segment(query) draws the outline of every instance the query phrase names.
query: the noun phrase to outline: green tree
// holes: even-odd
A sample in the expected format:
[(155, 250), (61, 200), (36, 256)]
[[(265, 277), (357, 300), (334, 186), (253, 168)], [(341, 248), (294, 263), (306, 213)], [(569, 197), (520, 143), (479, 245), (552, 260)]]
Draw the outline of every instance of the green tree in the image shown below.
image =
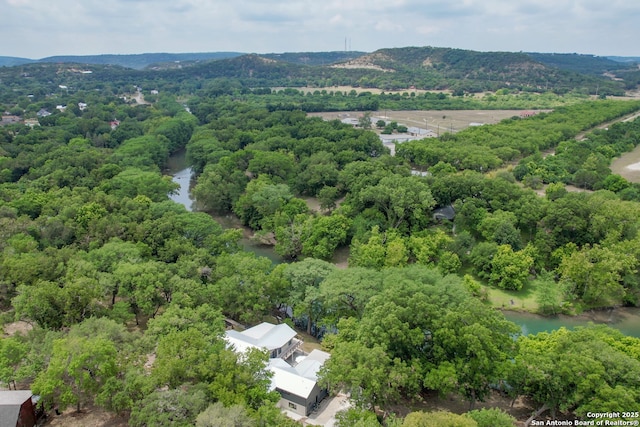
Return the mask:
[[(320, 374), (322, 384), (332, 389), (342, 389), (351, 393), (351, 398), (359, 408), (372, 409), (376, 406), (391, 404), (399, 399), (401, 395), (401, 387), (405, 384), (409, 368), (399, 359), (392, 359), (381, 346), (367, 347), (358, 342), (339, 342), (334, 349), (332, 356), (323, 367)], [(339, 329), (348, 325), (340, 323)]]
[(484, 409), (475, 410), (468, 412), (465, 415), (477, 422), (478, 427), (512, 427), (516, 425), (516, 419), (500, 409), (496, 408), (488, 408), (490, 409), (482, 408)]
[(371, 112), (368, 111), (364, 113), (358, 119), (358, 125), (363, 129), (371, 129), (372, 125), (371, 118)]
[(559, 313), (562, 309), (563, 296), (560, 284), (556, 283), (550, 273), (542, 274), (533, 284), (536, 289), (536, 300), (540, 312), (545, 315), (554, 315)]
[(620, 301), (624, 294), (622, 280), (624, 276), (632, 271), (637, 265), (637, 258), (625, 256), (621, 252), (598, 245), (591, 247), (587, 245), (583, 249), (563, 258), (558, 270), (561, 276), (561, 281), (567, 286), (570, 293), (587, 304), (602, 305), (610, 305)]
[(19, 367), (23, 364), (23, 360), (26, 356), (28, 351), (28, 346), (16, 337), (8, 337), (0, 339), (0, 382), (10, 387), (12, 382), (15, 389)]
[(350, 408), (345, 410), (339, 411), (336, 415), (336, 425), (339, 427), (375, 427), (380, 426), (380, 424), (375, 413), (371, 411), (355, 408)]
[(444, 411), (429, 412), (429, 413), (419, 411), (421, 412), (411, 412), (406, 416), (402, 427), (477, 427), (478, 425), (475, 420), (464, 415), (460, 415)]
[[(336, 268), (333, 264), (320, 260), (311, 258), (307, 258), (299, 262), (293, 263), (286, 266), (284, 270), (283, 275), (290, 285), (290, 289), (287, 302), (293, 308), (295, 317), (307, 316), (307, 333), (311, 334), (311, 329), (313, 325), (317, 320), (319, 315), (319, 302), (317, 299), (318, 295), (314, 292), (309, 292), (317, 288)], [(310, 293), (313, 298), (308, 298)]]
[(537, 416), (549, 409), (553, 418), (558, 411), (574, 411), (580, 414), (593, 410), (592, 404), (596, 402), (603, 408), (612, 409), (618, 407), (613, 399), (621, 398), (622, 402), (629, 403), (635, 398), (637, 407), (639, 395), (634, 391), (638, 389), (640, 362), (635, 354), (630, 354), (631, 348), (639, 348), (640, 342), (608, 327), (600, 325), (577, 329), (573, 331), (562, 328), (551, 333), (540, 333), (536, 335), (523, 336), (519, 337), (519, 350), (510, 371), (508, 382), (514, 389), (515, 393), (528, 395), (539, 408), (533, 416)]
[(434, 207), (435, 203), (428, 185), (418, 177), (412, 176), (405, 177), (398, 175), (391, 175), (380, 180), (379, 184), (362, 190), (359, 195), (359, 199), (363, 204), (373, 206), (385, 215), (387, 221), (386, 228), (410, 227), (416, 225), (424, 225), (430, 216), (431, 209)]
[(490, 283), (504, 289), (519, 290), (523, 287), (533, 266), (533, 259), (526, 250), (518, 251), (514, 251), (510, 245), (502, 245), (497, 247), (497, 251), (491, 261), (491, 272), (489, 276)]
[(108, 379), (114, 377), (118, 371), (117, 358), (117, 349), (111, 341), (105, 338), (97, 336), (95, 337), (71, 337), (55, 340), (53, 344), (53, 351), (47, 368), (37, 376), (31, 387), (34, 393), (41, 395), (45, 404), (49, 408), (56, 404), (63, 408), (74, 404), (79, 412), (82, 406), (92, 402)]
[(134, 427), (156, 426), (159, 427), (189, 427), (194, 425), (197, 416), (207, 408), (208, 403), (206, 392), (202, 386), (186, 386), (182, 388), (162, 391), (156, 391), (146, 396), (134, 406), (129, 420), (129, 424)]
[(211, 405), (203, 412), (198, 415), (196, 419), (196, 427), (254, 427), (256, 424), (255, 420), (250, 417), (245, 407), (241, 405), (233, 405), (226, 408), (222, 403), (218, 402)]
[(335, 213), (329, 216), (321, 216), (314, 219), (311, 224), (302, 237), (302, 254), (310, 257), (322, 259), (331, 259), (336, 248), (345, 243), (347, 238), (347, 234), (351, 225), (351, 220), (345, 216)]

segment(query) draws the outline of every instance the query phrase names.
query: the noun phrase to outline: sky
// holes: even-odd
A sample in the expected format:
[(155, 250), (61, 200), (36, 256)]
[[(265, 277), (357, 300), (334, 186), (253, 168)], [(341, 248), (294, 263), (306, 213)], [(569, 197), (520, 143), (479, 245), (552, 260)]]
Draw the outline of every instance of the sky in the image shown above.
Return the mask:
[(350, 50), (371, 52), (381, 48), (416, 46), (446, 47), (484, 51), (578, 53), (605, 56), (640, 56), (640, 1), (636, 0), (0, 0), (0, 55), (36, 59), (57, 55), (131, 54), (163, 52), (173, 53), (230, 51), (252, 53), (311, 52)]

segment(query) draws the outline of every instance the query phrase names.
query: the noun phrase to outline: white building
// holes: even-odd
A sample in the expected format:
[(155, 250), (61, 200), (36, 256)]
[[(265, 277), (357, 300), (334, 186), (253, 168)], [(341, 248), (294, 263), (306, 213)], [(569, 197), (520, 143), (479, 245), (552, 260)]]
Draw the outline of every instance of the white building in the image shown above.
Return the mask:
[(327, 388), (323, 388), (318, 385), (318, 372), (331, 355), (320, 350), (314, 350), (294, 367), (290, 365), (282, 359), (271, 359), (269, 363), (269, 369), (273, 372), (272, 383), (272, 388), (279, 392), (281, 399), (278, 403), (279, 407), (303, 416), (308, 416), (314, 409), (328, 394)]
[(294, 352), (300, 348), (302, 341), (295, 338), (296, 332), (286, 324), (273, 325), (269, 323), (264, 322), (258, 325), (241, 332), (233, 330), (227, 331), (225, 337), (228, 343), (232, 345), (237, 352), (244, 352), (250, 348), (267, 349), (270, 353), (270, 358), (277, 358), (286, 359), (292, 356)]
[[(279, 392), (281, 398), (277, 406), (302, 416), (308, 416), (328, 394), (327, 388), (321, 388), (317, 383), (317, 374), (330, 355), (320, 350), (313, 350), (310, 354), (303, 357), (293, 358), (294, 353), (302, 353), (301, 349), (302, 341), (295, 338), (296, 332), (286, 324), (273, 325), (265, 322), (241, 332), (229, 329), (225, 334), (225, 340), (235, 351), (243, 353), (252, 348), (265, 349), (270, 352), (270, 357), (268, 369), (272, 371), (271, 388)], [(291, 363), (286, 362), (291, 359)]]

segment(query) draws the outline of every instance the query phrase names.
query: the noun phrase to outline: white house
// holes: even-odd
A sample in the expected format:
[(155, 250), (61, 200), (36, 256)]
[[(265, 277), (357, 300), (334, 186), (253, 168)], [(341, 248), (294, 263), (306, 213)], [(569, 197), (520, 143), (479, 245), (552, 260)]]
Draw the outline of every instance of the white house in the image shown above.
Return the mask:
[(270, 358), (277, 358), (286, 359), (292, 356), (302, 345), (302, 341), (295, 338), (296, 332), (286, 324), (276, 325), (264, 322), (260, 324), (241, 332), (230, 330), (226, 331), (225, 338), (227, 342), (231, 345), (239, 352), (244, 352), (250, 348), (267, 349), (270, 353)]
[(317, 382), (317, 375), (320, 369), (330, 356), (328, 353), (318, 350), (314, 350), (294, 367), (290, 365), (282, 359), (271, 359), (269, 363), (269, 368), (273, 373), (272, 382), (271, 387), (281, 394), (281, 399), (278, 404), (279, 407), (303, 416), (308, 416), (313, 410), (328, 394), (327, 389), (319, 386)]
[[(307, 416), (313, 411), (314, 407), (328, 395), (328, 391), (317, 384), (317, 376), (318, 372), (330, 355), (320, 350), (315, 350), (305, 357), (292, 358), (295, 352), (301, 353), (302, 341), (295, 338), (296, 332), (286, 324), (275, 325), (265, 322), (241, 332), (233, 330), (227, 330), (225, 334), (225, 341), (237, 352), (242, 353), (252, 348), (265, 349), (270, 352), (270, 357), (268, 369), (272, 371), (271, 388), (279, 392), (281, 398), (277, 406), (303, 416)], [(291, 360), (291, 364), (286, 361)]]

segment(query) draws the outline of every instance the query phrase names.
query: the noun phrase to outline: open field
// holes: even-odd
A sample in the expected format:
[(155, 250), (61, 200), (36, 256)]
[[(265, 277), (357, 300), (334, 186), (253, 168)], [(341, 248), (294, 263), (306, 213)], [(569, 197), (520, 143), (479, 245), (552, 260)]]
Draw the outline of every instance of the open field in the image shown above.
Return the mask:
[[(371, 112), (371, 117), (381, 118), (385, 120), (396, 121), (400, 124), (425, 128), (442, 133), (450, 131), (455, 132), (466, 128), (473, 124), (494, 124), (499, 122), (504, 119), (519, 115), (522, 110), (427, 110), (423, 111), (407, 110), (391, 111), (393, 110), (383, 110)], [(365, 112), (325, 112), (321, 113), (309, 113), (308, 116), (314, 116), (321, 117), (328, 120), (360, 117)]]
[(512, 291), (500, 289), (490, 286), (484, 287), (488, 291), (489, 299), (493, 307), (500, 309), (505, 309), (517, 311), (527, 311), (532, 313), (536, 313), (538, 309), (538, 304), (536, 300), (535, 290), (532, 283), (528, 282), (520, 291)]
[(640, 183), (640, 144), (632, 151), (624, 154), (620, 157), (613, 160), (610, 166), (612, 172), (621, 176), (630, 182), (636, 183)]

